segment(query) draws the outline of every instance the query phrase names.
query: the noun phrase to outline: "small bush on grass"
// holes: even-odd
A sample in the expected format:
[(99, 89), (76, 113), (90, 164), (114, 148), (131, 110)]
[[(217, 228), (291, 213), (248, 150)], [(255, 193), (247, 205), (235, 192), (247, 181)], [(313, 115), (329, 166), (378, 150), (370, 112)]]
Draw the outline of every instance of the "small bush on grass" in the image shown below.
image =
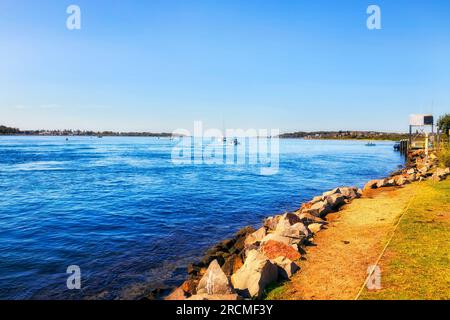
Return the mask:
[(450, 167), (450, 150), (449, 148), (445, 148), (439, 152), (438, 156), (441, 166), (448, 167)]

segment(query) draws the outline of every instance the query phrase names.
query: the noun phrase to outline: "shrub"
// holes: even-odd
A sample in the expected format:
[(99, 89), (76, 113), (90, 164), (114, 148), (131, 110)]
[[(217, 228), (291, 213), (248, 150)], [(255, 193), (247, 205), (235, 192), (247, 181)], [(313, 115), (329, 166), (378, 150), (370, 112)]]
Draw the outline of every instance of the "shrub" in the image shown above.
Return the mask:
[(446, 148), (442, 150), (441, 150), (438, 155), (439, 160), (441, 165), (446, 167), (450, 167), (450, 148)]

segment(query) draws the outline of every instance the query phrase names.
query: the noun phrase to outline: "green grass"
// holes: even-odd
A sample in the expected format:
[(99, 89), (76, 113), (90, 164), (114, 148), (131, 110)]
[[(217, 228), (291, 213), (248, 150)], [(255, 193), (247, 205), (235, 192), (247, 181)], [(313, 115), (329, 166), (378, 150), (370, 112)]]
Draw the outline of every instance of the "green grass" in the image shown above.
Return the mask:
[(450, 299), (450, 179), (447, 180), (439, 183), (427, 182), (418, 186), (419, 190), (407, 212), (400, 224), (380, 264), (381, 269), (382, 289), (375, 291), (365, 290), (360, 299), (446, 299)]
[(286, 281), (281, 283), (274, 283), (266, 287), (265, 292), (263, 299), (268, 300), (281, 300), (286, 299), (286, 293), (285, 295), (286, 288), (285, 283), (286, 285)]

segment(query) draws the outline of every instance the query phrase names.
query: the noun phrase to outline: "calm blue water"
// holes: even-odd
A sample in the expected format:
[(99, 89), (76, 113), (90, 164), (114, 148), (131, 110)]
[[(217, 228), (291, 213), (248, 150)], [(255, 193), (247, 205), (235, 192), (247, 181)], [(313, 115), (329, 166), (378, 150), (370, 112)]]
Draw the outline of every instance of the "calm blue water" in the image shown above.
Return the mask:
[[(171, 151), (175, 142), (167, 139), (145, 138), (106, 138), (72, 137), (67, 143), (63, 137), (0, 137), (0, 299), (24, 299), (137, 298), (151, 288), (178, 284), (185, 275), (185, 267), (201, 255), (209, 246), (235, 233), (240, 227), (257, 224), (266, 216), (297, 208), (304, 201), (322, 192), (340, 185), (363, 185), (367, 180), (383, 176), (397, 168), (403, 161), (399, 153), (394, 153), (391, 142), (377, 142), (377, 147), (365, 147), (365, 142), (285, 140), (280, 141), (280, 169), (278, 174), (271, 176), (259, 176), (259, 168), (248, 165), (234, 166), (212, 165), (174, 165), (171, 161)], [(66, 287), (66, 268), (70, 265), (79, 265), (82, 273), (82, 291), (69, 291)]]

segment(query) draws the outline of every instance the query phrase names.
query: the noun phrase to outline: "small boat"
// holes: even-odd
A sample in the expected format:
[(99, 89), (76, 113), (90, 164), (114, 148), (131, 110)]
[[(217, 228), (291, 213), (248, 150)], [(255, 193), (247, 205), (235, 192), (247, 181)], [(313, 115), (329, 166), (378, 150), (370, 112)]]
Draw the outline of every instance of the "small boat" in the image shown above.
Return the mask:
[(372, 142), (370, 142), (365, 145), (366, 146), (371, 147), (376, 146), (376, 144)]
[(238, 140), (237, 139), (236, 137), (233, 141), (233, 144), (236, 146), (240, 144)]
[(100, 136), (96, 136), (99, 138), (103, 138), (103, 136), (99, 135)]
[(399, 151), (400, 149), (400, 142), (396, 142), (393, 147), (395, 151)]

